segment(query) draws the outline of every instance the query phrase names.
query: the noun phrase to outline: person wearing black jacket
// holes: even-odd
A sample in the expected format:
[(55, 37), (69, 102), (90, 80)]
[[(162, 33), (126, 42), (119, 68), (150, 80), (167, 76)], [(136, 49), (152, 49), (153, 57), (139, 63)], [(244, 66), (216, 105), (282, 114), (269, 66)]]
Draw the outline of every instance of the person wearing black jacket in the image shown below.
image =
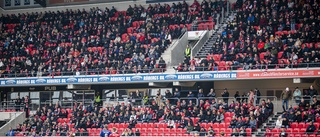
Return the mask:
[(311, 85), (309, 89), (309, 93), (310, 97), (313, 97), (318, 95), (317, 89), (316, 91), (312, 85)]
[(227, 89), (228, 88), (225, 88), (222, 94), (223, 100), (223, 101), (227, 103), (228, 106), (228, 101), (229, 93)]
[(16, 111), (19, 111), (22, 103), (22, 101), (19, 95), (15, 101), (16, 109)]
[(282, 130), (279, 135), (281, 137), (287, 137), (288, 135), (285, 131), (285, 129), (283, 127)]
[(259, 90), (256, 88), (255, 88), (256, 102), (256, 104), (259, 104), (260, 102), (260, 98), (261, 94)]
[(236, 117), (233, 117), (230, 123), (229, 129), (230, 128), (236, 128), (237, 122), (237, 121)]
[(307, 128), (306, 130), (306, 134), (313, 134), (316, 129), (316, 128), (313, 123), (314, 122), (310, 122), (310, 124)]

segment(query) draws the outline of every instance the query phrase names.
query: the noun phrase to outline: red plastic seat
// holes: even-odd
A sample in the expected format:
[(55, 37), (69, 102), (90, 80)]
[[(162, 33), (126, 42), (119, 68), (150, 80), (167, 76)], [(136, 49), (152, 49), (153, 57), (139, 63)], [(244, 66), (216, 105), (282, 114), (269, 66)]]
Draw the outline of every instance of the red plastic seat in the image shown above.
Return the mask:
[(296, 122), (294, 122), (290, 124), (290, 127), (293, 128), (298, 128), (298, 123)]
[(227, 128), (225, 133), (227, 134), (231, 134), (232, 133), (232, 129), (231, 128)]
[(292, 133), (293, 131), (293, 129), (291, 128), (287, 128), (286, 131), (288, 133)]
[(219, 124), (218, 123), (214, 123), (212, 126), (212, 128), (219, 128)]
[(158, 128), (166, 128), (167, 127), (165, 123), (160, 123), (158, 126)]
[(220, 123), (219, 126), (220, 129), (225, 128), (225, 123)]
[(148, 132), (152, 133), (154, 128), (147, 128), (147, 132)]
[(251, 136), (252, 132), (252, 129), (250, 128), (246, 128), (246, 130), (247, 136)]
[(306, 128), (298, 128), (300, 129), (299, 132), (301, 134), (307, 133), (306, 132)]
[(142, 123), (141, 128), (148, 128), (148, 124), (146, 123)]
[(298, 125), (299, 130), (300, 129), (303, 128), (307, 128), (306, 127), (305, 123), (300, 122)]
[(141, 128), (142, 126), (142, 124), (140, 123), (138, 123), (134, 126), (137, 128)]

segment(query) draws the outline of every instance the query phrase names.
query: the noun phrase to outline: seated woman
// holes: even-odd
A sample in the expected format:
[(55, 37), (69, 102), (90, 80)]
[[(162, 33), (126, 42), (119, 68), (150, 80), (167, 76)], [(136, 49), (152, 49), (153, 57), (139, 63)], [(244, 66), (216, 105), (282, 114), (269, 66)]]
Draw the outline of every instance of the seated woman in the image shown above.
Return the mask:
[(188, 122), (187, 129), (187, 133), (188, 133), (192, 132), (194, 128), (191, 123), (192, 122)]
[(221, 123), (224, 122), (224, 115), (218, 111), (217, 113), (216, 122), (217, 122)]
[(253, 117), (251, 117), (249, 123), (249, 127), (253, 129), (254, 130), (257, 126), (257, 122), (255, 118)]

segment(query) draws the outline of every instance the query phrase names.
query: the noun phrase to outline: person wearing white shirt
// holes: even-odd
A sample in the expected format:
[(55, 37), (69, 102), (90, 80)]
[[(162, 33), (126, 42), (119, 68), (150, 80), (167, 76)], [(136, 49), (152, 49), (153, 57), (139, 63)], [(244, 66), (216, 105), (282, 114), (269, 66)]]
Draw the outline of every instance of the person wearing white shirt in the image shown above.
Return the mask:
[(175, 123), (173, 119), (170, 119), (168, 122), (168, 128), (175, 128)]
[(80, 76), (80, 73), (77, 69), (76, 74), (76, 76)]
[(276, 124), (275, 128), (281, 128), (282, 124), (282, 118), (283, 117), (279, 116), (277, 122), (276, 120)]

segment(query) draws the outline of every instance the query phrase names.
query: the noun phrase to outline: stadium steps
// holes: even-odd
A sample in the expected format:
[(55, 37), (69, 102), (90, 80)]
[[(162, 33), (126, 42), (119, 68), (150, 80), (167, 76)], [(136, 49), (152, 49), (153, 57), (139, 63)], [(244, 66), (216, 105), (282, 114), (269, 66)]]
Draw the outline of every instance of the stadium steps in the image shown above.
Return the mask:
[(235, 18), (236, 14), (237, 13), (231, 12), (225, 19), (224, 17), (224, 21), (220, 24), (218, 26), (218, 30), (217, 28), (216, 33), (213, 34), (206, 42), (196, 55), (195, 57), (197, 58), (201, 57), (199, 58), (206, 58), (210, 53), (211, 48), (212, 50), (212, 46), (217, 40), (218, 34), (221, 34), (224, 29), (226, 28), (228, 21), (232, 21)]
[(275, 126), (277, 120), (280, 115), (282, 115), (282, 112), (278, 112), (276, 113), (269, 118), (266, 122), (261, 125), (262, 126), (258, 128), (256, 132), (254, 132), (255, 136), (258, 137), (263, 137), (265, 136), (265, 132), (268, 127), (271, 129), (273, 129)]

